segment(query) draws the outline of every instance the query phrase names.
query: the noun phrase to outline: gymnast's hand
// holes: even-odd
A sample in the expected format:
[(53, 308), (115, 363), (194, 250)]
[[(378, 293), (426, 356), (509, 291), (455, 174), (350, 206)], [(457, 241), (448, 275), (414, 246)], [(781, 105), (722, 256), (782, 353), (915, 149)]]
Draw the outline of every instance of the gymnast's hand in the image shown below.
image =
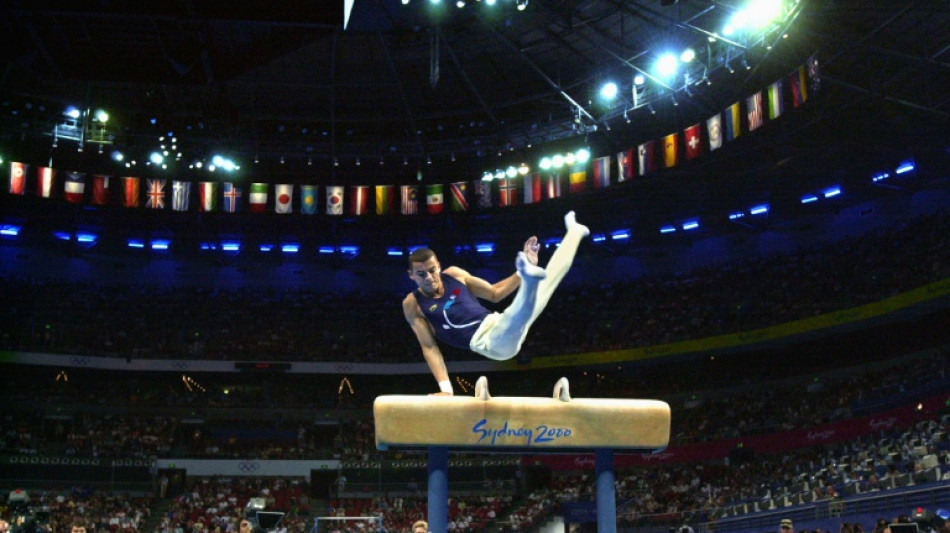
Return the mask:
[(531, 264), (537, 266), (538, 264), (538, 252), (540, 248), (537, 237), (533, 236), (526, 241), (524, 245), (523, 252), (528, 260)]

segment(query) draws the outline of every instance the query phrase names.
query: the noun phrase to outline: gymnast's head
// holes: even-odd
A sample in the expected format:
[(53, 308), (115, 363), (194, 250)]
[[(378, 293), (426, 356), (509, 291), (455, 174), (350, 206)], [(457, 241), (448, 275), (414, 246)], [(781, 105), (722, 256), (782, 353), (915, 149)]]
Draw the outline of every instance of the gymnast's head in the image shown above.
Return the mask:
[(423, 520), (419, 520), (414, 522), (411, 529), (411, 533), (428, 533), (428, 523)]
[(432, 250), (427, 248), (421, 248), (413, 250), (409, 257), (409, 276), (423, 293), (429, 296), (437, 295), (441, 296), (442, 287), (441, 278), (441, 269), (437, 258)]

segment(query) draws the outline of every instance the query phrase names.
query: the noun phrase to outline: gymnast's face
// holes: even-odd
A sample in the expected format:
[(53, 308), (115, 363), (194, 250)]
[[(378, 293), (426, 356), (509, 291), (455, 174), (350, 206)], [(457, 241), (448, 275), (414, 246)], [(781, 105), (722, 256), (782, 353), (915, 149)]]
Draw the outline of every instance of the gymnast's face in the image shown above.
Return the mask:
[(409, 273), (410, 277), (425, 295), (438, 297), (443, 293), (443, 289), (441, 277), (441, 269), (437, 259), (434, 255), (423, 262), (413, 262)]

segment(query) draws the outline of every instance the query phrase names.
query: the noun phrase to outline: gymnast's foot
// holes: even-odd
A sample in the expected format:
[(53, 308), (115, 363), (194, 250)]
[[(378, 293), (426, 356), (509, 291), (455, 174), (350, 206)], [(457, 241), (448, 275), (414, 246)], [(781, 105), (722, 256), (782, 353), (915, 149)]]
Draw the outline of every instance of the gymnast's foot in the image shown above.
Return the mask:
[(567, 231), (576, 230), (582, 231), (584, 237), (590, 234), (589, 228), (586, 226), (577, 222), (575, 216), (575, 211), (569, 211), (564, 218)]
[(547, 274), (544, 269), (531, 263), (524, 252), (518, 252), (516, 260), (516, 266), (517, 272), (521, 275), (522, 279), (532, 278), (540, 280), (545, 278)]

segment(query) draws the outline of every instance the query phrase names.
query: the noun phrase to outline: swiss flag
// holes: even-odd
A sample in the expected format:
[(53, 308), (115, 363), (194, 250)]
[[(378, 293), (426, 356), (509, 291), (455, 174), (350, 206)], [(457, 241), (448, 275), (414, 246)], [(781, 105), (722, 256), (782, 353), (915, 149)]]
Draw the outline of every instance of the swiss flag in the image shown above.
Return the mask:
[(702, 143), (700, 137), (700, 124), (696, 124), (685, 129), (684, 131), (686, 147), (686, 154), (687, 160), (691, 160), (702, 155)]

